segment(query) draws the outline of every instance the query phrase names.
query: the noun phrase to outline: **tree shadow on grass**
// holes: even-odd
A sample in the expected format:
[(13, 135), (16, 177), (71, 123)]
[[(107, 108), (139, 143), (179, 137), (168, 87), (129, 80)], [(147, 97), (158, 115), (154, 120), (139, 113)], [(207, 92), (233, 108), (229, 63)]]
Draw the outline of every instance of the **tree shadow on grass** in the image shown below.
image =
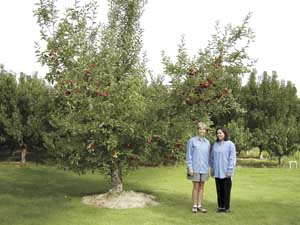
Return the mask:
[(109, 185), (107, 181), (100, 175), (86, 176), (84, 175), (80, 176), (76, 174), (57, 169), (52, 168), (48, 169), (43, 169), (39, 167), (26, 167), (20, 168), (17, 172), (16, 169), (13, 174), (10, 174), (10, 177), (6, 179), (1, 185), (1, 192), (3, 193), (10, 194), (17, 197), (21, 196), (31, 198), (38, 198), (42, 196), (47, 196), (51, 195), (54, 196), (59, 195), (78, 196), (82, 196), (88, 193), (100, 193), (105, 192), (109, 189)]
[[(5, 171), (0, 172), (0, 178), (1, 182), (0, 187), (0, 224), (26, 224), (26, 220), (31, 221), (30, 224), (42, 224), (46, 220), (69, 210), (81, 200), (81, 196), (87, 195), (91, 193), (105, 193), (109, 188), (109, 183), (100, 175), (93, 175), (89, 174), (81, 176), (73, 173), (64, 171), (56, 168), (43, 166), (34, 166), (32, 165), (19, 168), (9, 165), (8, 169), (3, 167)], [(25, 223), (21, 223), (24, 219)]]

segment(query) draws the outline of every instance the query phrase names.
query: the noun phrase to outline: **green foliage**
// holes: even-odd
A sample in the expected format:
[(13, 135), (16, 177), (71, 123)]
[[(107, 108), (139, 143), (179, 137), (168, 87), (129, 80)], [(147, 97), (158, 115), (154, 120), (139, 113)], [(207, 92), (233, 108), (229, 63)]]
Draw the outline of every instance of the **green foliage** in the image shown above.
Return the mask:
[(240, 166), (244, 167), (261, 168), (271, 168), (278, 167), (278, 163), (277, 160), (263, 159), (245, 159), (241, 158), (237, 160), (237, 165)]
[(299, 139), (300, 133), (298, 128), (300, 123), (298, 112), (300, 102), (298, 98), (297, 98), (295, 86), (290, 82), (278, 81), (278, 77), (275, 71), (271, 77), (265, 72), (258, 83), (256, 80), (256, 71), (253, 71), (250, 76), (248, 83), (242, 88), (241, 105), (246, 109), (247, 113), (243, 115), (246, 125), (253, 136), (252, 146), (255, 147), (255, 146), (259, 147), (260, 151), (264, 150), (268, 150), (271, 156), (277, 156), (280, 164), (282, 156), (292, 154), (297, 148), (295, 144), (299, 143)]
[(146, 164), (150, 163), (155, 165), (164, 164), (175, 164), (178, 162), (183, 160), (185, 155), (186, 140), (194, 134), (195, 127), (191, 124), (187, 123), (185, 115), (179, 115), (174, 112), (174, 104), (170, 101), (171, 99), (169, 87), (164, 84), (161, 76), (155, 79), (152, 79), (151, 83), (147, 88), (145, 92), (145, 96), (147, 100), (145, 123), (145, 129), (148, 134), (147, 143), (145, 147), (145, 155), (143, 159)]
[(6, 159), (20, 159), (20, 146), (27, 146), (29, 159), (37, 161), (44, 161), (49, 159), (44, 145), (46, 136), (51, 130), (51, 126), (48, 121), (53, 110), (53, 103), (51, 94), (52, 88), (48, 86), (41, 80), (34, 76), (29, 76), (22, 73), (21, 72), (19, 82), (16, 81), (15, 75), (6, 72), (2, 66), (0, 73), (0, 99), (0, 124), (1, 134), (0, 138), (1, 152)]
[(28, 76), (22, 73), (21, 72), (17, 88), (17, 105), (20, 115), (18, 131), (19, 131), (18, 140), (19, 143), (26, 146), (29, 154), (29, 159), (41, 162), (50, 160), (51, 158), (47, 152), (46, 146), (47, 136), (53, 129), (49, 121), (54, 110), (53, 94), (53, 88), (49, 86), (41, 79), (37, 78), (37, 76)]
[(244, 150), (248, 150), (251, 146), (250, 143), (251, 145), (252, 136), (248, 128), (245, 128), (245, 125), (243, 120), (239, 119), (240, 120), (229, 122), (231, 123), (227, 124), (227, 127), (230, 132), (230, 139), (235, 143), (236, 147), (237, 154)]
[(222, 33), (218, 23), (216, 25), (216, 33), (213, 35), (206, 48), (200, 49), (198, 54), (192, 58), (189, 58), (186, 52), (184, 38), (182, 40), (178, 50), (177, 60), (174, 64), (170, 58), (164, 55), (163, 59), (163, 63), (165, 67), (165, 74), (171, 78), (170, 85), (170, 100), (175, 115), (184, 116), (187, 123), (209, 118), (213, 121), (215, 125), (224, 125), (229, 121), (224, 119), (234, 112), (238, 112), (242, 111), (234, 94), (239, 91), (241, 83), (241, 76), (248, 71), (251, 64), (251, 60), (247, 54), (246, 50), (253, 39), (253, 35), (252, 31), (248, 26), (250, 15), (247, 15), (241, 26), (234, 27), (227, 25)]
[(52, 123), (56, 130), (49, 139), (48, 146), (61, 161), (65, 167), (81, 173), (88, 169), (104, 171), (112, 176), (116, 170), (121, 183), (122, 173), (129, 165), (132, 160), (138, 159), (139, 155), (143, 155), (143, 148), (146, 143), (146, 136), (143, 126), (146, 107), (146, 103), (142, 92), (145, 87), (145, 65), (140, 53), (142, 45), (141, 38), (142, 31), (138, 23), (143, 11), (144, 2), (140, 0), (111, 0), (109, 4), (108, 24), (104, 27), (96, 23), (97, 7), (94, 1), (81, 6), (76, 0), (74, 6), (67, 9), (64, 15), (60, 17), (54, 1), (40, 1), (35, 12), (41, 29), (42, 40), (46, 42), (46, 49), (38, 49), (37, 54), (40, 62), (45, 64), (50, 68), (46, 78), (55, 84), (57, 106), (57, 111), (52, 119)]
[(16, 95), (17, 85), (15, 75), (5, 70), (3, 65), (0, 65), (0, 150), (1, 148), (0, 154), (6, 157), (12, 155), (14, 149), (18, 147), (18, 143), (17, 141), (20, 134), (19, 125), (20, 115), (19, 111), (17, 107), (17, 93)]
[[(153, 82), (150, 88), (151, 96), (150, 101), (155, 100), (156, 105), (152, 109), (148, 106), (150, 118), (148, 118), (155, 134), (159, 134), (160, 139), (159, 144), (160, 151), (153, 150), (158, 147), (154, 145), (147, 148), (152, 156), (159, 157), (158, 155), (165, 157), (165, 161), (183, 161), (185, 154), (185, 148), (187, 140), (192, 136), (197, 135), (196, 126), (199, 121), (205, 122), (210, 126), (217, 126), (224, 125), (229, 121), (232, 114), (244, 111), (240, 107), (236, 97), (241, 85), (241, 76), (249, 70), (251, 60), (246, 51), (253, 38), (252, 30), (247, 26), (251, 15), (247, 15), (241, 26), (233, 27), (230, 25), (226, 26), (223, 33), (217, 23), (216, 27), (216, 31), (206, 48), (200, 49), (198, 55), (191, 57), (188, 56), (185, 46), (185, 41), (183, 37), (179, 46), (176, 61), (172, 62), (171, 58), (167, 56), (163, 53), (164, 76)], [(169, 85), (163, 85), (164, 77), (171, 78)], [(214, 140), (214, 134), (210, 134), (209, 138)], [(158, 93), (160, 89), (164, 94)]]
[(241, 151), (238, 155), (239, 158), (254, 158), (259, 159), (261, 156), (261, 159), (270, 159), (270, 156), (268, 151), (264, 150), (265, 151), (259, 151), (261, 150), (257, 147), (253, 147), (255, 148), (249, 148), (249, 149), (245, 151)]

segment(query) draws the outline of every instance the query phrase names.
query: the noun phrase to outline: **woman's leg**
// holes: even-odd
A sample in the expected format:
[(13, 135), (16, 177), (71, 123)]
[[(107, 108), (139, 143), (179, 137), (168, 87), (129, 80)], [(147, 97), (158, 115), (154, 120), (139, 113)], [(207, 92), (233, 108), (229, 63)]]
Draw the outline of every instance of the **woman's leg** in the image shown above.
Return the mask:
[(217, 197), (218, 209), (223, 209), (224, 207), (224, 202), (223, 191), (222, 182), (223, 184), (222, 180), (224, 179), (215, 178), (216, 188), (217, 193)]
[(198, 193), (197, 205), (199, 206), (203, 206), (202, 205), (204, 190), (204, 183), (206, 182), (201, 181), (203, 182), (199, 182)]
[(230, 196), (232, 184), (231, 178), (229, 177), (228, 177), (224, 179), (224, 206), (226, 210), (229, 210), (230, 206)]
[(199, 184), (198, 195), (198, 203), (197, 205), (198, 211), (205, 213), (207, 212), (207, 208), (206, 210), (202, 205), (203, 201), (204, 190), (204, 186), (205, 182), (203, 181), (202, 180)]
[(192, 195), (193, 205), (197, 205), (199, 201), (198, 198), (199, 200), (199, 186), (200, 182), (197, 182), (193, 181), (193, 186)]

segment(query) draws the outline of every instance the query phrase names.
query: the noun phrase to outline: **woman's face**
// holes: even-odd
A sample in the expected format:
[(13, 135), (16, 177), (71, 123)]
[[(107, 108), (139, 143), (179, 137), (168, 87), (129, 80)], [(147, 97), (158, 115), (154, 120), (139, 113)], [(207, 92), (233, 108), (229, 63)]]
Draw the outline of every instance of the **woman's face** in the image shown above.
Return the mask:
[(201, 127), (198, 127), (199, 136), (202, 137), (204, 137), (206, 133), (206, 128), (199, 126)]
[(217, 135), (217, 139), (220, 141), (223, 141), (225, 137), (225, 135), (221, 129), (218, 129), (217, 132), (216, 137)]

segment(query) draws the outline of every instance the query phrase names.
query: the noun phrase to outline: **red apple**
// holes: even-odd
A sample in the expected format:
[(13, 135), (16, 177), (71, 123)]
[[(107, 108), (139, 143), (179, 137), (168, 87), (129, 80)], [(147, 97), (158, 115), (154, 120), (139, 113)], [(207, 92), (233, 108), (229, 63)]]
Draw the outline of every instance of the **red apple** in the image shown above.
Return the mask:
[(177, 148), (181, 148), (183, 146), (182, 143), (178, 142), (176, 142), (175, 145)]
[(211, 85), (207, 82), (203, 82), (205, 83), (200, 83), (200, 87), (203, 88), (207, 88)]
[(102, 93), (103, 98), (104, 97), (106, 97), (110, 94), (107, 92), (106, 92)]
[(197, 71), (196, 70), (195, 68), (190, 68), (187, 73), (189, 76), (195, 76)]
[(70, 90), (66, 90), (65, 93), (66, 96), (68, 96), (72, 93), (71, 92)]
[(148, 144), (152, 144), (153, 142), (152, 138), (148, 138), (147, 142)]
[(214, 66), (217, 70), (218, 69), (221, 67), (221, 64), (219, 63), (215, 63)]
[(208, 82), (211, 86), (214, 82), (211, 78), (208, 78)]

